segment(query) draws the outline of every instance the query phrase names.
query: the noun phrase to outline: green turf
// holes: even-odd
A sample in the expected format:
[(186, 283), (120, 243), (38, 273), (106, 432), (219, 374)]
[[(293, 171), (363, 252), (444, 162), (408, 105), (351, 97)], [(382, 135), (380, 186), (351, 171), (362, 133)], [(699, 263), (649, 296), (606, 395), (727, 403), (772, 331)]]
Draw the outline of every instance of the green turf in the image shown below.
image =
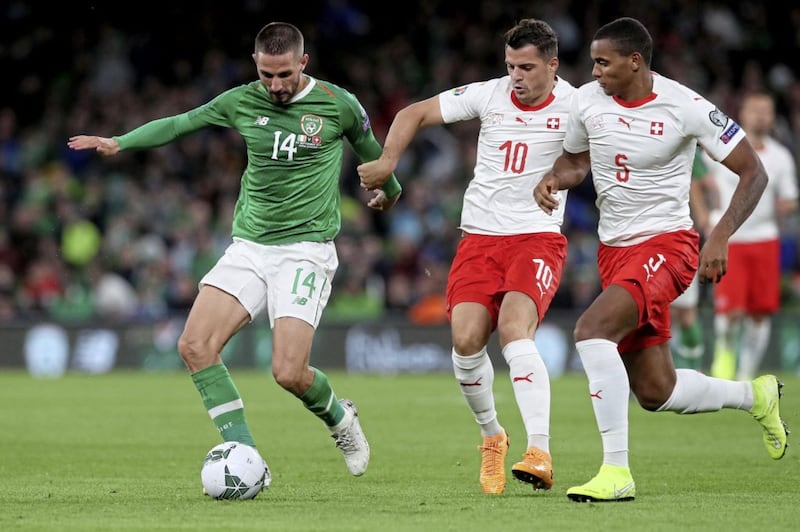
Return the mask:
[[(202, 496), (198, 470), (206, 451), (219, 440), (187, 373), (117, 373), (101, 376), (72, 375), (56, 380), (36, 380), (16, 371), (0, 373), (0, 530), (358, 530), (369, 531), (572, 530), (797, 530), (800, 501), (800, 444), (795, 436), (784, 460), (771, 461), (762, 446), (759, 428), (747, 413), (735, 411), (689, 416), (647, 413), (631, 403), (631, 467), (637, 483), (637, 500), (628, 503), (579, 504), (568, 501), (564, 490), (593, 476), (600, 464), (600, 444), (583, 374), (560, 378), (552, 382), (552, 447), (556, 484), (551, 492), (534, 492), (511, 478), (503, 496), (484, 496), (477, 485), (479, 433), (450, 375), (356, 376), (330, 372), (329, 376), (339, 396), (354, 398), (373, 451), (369, 471), (361, 478), (350, 477), (324, 426), (264, 373), (234, 371), (258, 445), (273, 471), (273, 485), (253, 501), (214, 501)], [(507, 468), (524, 450), (525, 438), (505, 371), (497, 368), (496, 391), (500, 419), (512, 438)], [(786, 384), (782, 410), (785, 419), (800, 432), (800, 377), (780, 375)]]

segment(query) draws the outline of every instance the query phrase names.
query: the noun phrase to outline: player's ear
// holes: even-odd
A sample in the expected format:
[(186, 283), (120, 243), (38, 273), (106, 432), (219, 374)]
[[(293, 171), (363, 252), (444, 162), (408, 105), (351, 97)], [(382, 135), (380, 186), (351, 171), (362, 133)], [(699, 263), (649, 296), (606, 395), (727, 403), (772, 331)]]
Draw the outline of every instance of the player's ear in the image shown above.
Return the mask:
[(638, 52), (633, 52), (630, 57), (630, 61), (633, 71), (637, 71), (642, 67), (643, 61), (641, 54)]

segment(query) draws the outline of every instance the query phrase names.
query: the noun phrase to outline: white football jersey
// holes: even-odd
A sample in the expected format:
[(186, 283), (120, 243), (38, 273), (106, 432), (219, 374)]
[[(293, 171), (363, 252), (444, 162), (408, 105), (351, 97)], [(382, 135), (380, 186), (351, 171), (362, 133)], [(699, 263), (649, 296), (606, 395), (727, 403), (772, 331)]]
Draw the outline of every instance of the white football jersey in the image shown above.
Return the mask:
[[(763, 148), (756, 150), (769, 178), (765, 191), (752, 213), (730, 238), (729, 242), (755, 242), (773, 240), (779, 237), (778, 213), (776, 208), (778, 199), (791, 200), (798, 200), (798, 187), (795, 163), (791, 153), (784, 145), (771, 138), (766, 138)], [(702, 153), (703, 160), (708, 167), (710, 176), (714, 181), (718, 189), (720, 208), (724, 211), (729, 204), (739, 181), (739, 177), (722, 164), (713, 160), (708, 154)]]
[(564, 145), (565, 150), (572, 153), (590, 152), (592, 177), (597, 195), (596, 205), (600, 211), (598, 233), (600, 241), (611, 246), (627, 246), (639, 243), (658, 234), (693, 228), (689, 207), (689, 194), (693, 159), (698, 142), (718, 159), (723, 160), (746, 135), (740, 126), (703, 97), (680, 83), (654, 73), (652, 95), (636, 102), (626, 102), (605, 94), (597, 81), (588, 82), (578, 89), (570, 115)]
[(551, 96), (539, 106), (532, 107), (521, 104), (513, 93), (509, 76), (470, 84), (439, 93), (441, 114), (446, 124), (480, 117), (481, 122), (474, 173), (464, 194), (460, 228), (469, 233), (489, 235), (512, 235), (539, 232), (560, 232), (567, 195), (565, 190), (560, 192), (560, 207), (551, 216), (542, 211), (533, 197), (533, 190), (561, 152), (572, 96), (577, 89), (565, 80), (558, 78)]

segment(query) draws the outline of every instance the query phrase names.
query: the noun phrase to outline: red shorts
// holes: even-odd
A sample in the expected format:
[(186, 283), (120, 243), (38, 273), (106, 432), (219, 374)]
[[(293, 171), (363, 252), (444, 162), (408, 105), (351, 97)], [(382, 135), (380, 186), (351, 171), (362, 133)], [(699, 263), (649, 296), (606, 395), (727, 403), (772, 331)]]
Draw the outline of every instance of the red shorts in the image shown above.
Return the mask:
[(467, 302), (480, 303), (488, 309), (492, 317), (492, 330), (496, 329), (500, 306), (505, 292), (516, 291), (527, 294), (536, 304), (540, 323), (548, 309), (558, 288), (566, 256), (567, 246), (566, 238), (561, 233), (535, 233), (530, 234), (507, 236), (491, 236), (466, 233), (459, 243), (449, 274), (446, 293), (448, 318), (456, 304)]
[(777, 312), (780, 306), (780, 244), (778, 239), (755, 243), (730, 243), (728, 251), (728, 267), (726, 273), (714, 288), (714, 306), (717, 313), (726, 314), (734, 310), (743, 311), (747, 313), (760, 313), (769, 314)]
[(623, 287), (634, 297), (639, 310), (638, 327), (619, 342), (619, 353), (633, 352), (668, 341), (671, 336), (670, 304), (690, 285), (697, 269), (699, 254), (699, 236), (693, 229), (662, 234), (636, 245), (625, 247), (613, 247), (600, 244), (598, 251), (598, 265), (603, 290), (613, 284)]

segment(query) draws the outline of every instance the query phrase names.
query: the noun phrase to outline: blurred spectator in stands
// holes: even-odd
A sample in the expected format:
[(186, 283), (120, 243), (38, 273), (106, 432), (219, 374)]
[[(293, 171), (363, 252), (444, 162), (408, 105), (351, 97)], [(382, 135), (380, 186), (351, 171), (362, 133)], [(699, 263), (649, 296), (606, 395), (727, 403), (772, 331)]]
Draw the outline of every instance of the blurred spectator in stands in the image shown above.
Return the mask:
[(339, 269), (333, 283), (335, 288), (332, 293), (331, 300), (326, 309), (325, 317), (326, 321), (339, 322), (359, 322), (375, 320), (383, 316), (384, 306), (383, 281), (370, 274), (367, 263), (361, 262), (355, 262)]
[(11, 267), (4, 263), (0, 262), (0, 323), (7, 323), (12, 322), (21, 317), (15, 295), (16, 289), (16, 277)]
[[(172, 25), (146, 25), (147, 15), (115, 13), (99, 4), (89, 13), (76, 6), (55, 10), (39, 3), (13, 2), (0, 8), (7, 30), (0, 51), (0, 65), (10, 82), (0, 87), (0, 264), (7, 263), (14, 273), (15, 290), (21, 290), (28, 264), (38, 259), (41, 238), (59, 238), (66, 222), (56, 216), (66, 202), (77, 207), (78, 215), (96, 225), (104, 238), (97, 257), (148, 297), (167, 297), (163, 312), (179, 312), (186, 293), (195, 290), (185, 268), (195, 260), (198, 270), (229, 243), (231, 209), (238, 194), (243, 144), (235, 134), (209, 131), (143, 154), (125, 154), (112, 161), (97, 161), (91, 154), (62, 149), (66, 131), (117, 131), (203, 103), (220, 88), (250, 79), (251, 63), (240, 52), (253, 44), (235, 25), (207, 23), (215, 17), (214, 9), (181, 12), (181, 21), (209, 43), (209, 51), (199, 57), (188, 53), (195, 40), (175, 34)], [(588, 38), (604, 19), (623, 14), (647, 17), (662, 53), (655, 70), (707, 94), (731, 115), (737, 109), (743, 86), (761, 85), (775, 94), (780, 117), (774, 135), (800, 157), (800, 74), (795, 55), (800, 43), (800, 10), (774, 11), (765, 2), (677, 1), (646, 3), (625, 0), (616, 4), (562, 0), (532, 4), (480, 1), (457, 13), (449, 3), (413, 1), (385, 16), (364, 2), (337, 0), (325, 2), (318, 11), (291, 5), (284, 10), (315, 35), (315, 68), (359, 95), (373, 122), (373, 131), (382, 140), (393, 112), (420, 96), (499, 74), (496, 34), (512, 20), (532, 16), (547, 20), (559, 33), (562, 75), (577, 82), (588, 70), (583, 65)], [(419, 135), (399, 170), (404, 182), (422, 181), (417, 199), (407, 191), (391, 221), (370, 214), (342, 222), (357, 224), (357, 235), (372, 234), (387, 253), (371, 270), (383, 278), (386, 311), (404, 315), (418, 296), (421, 258), (435, 249), (450, 262), (458, 236), (451, 233), (460, 215), (461, 195), (474, 165), (479, 124), (464, 122), (445, 129), (433, 128)], [(572, 250), (590, 246), (595, 233), (593, 189), (571, 191), (564, 227)], [(793, 278), (800, 279), (800, 222), (794, 217), (782, 227), (787, 303), (800, 304), (800, 290), (791, 290)], [(593, 272), (569, 256), (562, 285), (552, 307), (578, 306), (593, 282)], [(166, 264), (151, 270), (143, 284), (134, 242), (150, 232), (162, 235)], [(225, 5), (225, 15), (253, 20), (265, 16), (267, 7), (251, 2)], [(352, 202), (360, 201), (355, 178), (343, 176), (343, 187)], [(75, 294), (73, 276), (86, 273), (67, 269), (63, 294)], [(176, 60), (165, 60), (166, 48), (178, 50)], [(25, 315), (26, 297), (19, 299), (17, 313)], [(64, 257), (56, 256), (55, 268), (63, 268)], [(66, 9), (72, 18), (64, 25)]]
[(444, 325), (448, 324), (447, 305), (445, 294), (449, 265), (441, 262), (430, 262), (425, 264), (422, 274), (417, 276), (414, 284), (417, 289), (416, 300), (410, 307), (408, 311), (408, 320), (417, 325)]

